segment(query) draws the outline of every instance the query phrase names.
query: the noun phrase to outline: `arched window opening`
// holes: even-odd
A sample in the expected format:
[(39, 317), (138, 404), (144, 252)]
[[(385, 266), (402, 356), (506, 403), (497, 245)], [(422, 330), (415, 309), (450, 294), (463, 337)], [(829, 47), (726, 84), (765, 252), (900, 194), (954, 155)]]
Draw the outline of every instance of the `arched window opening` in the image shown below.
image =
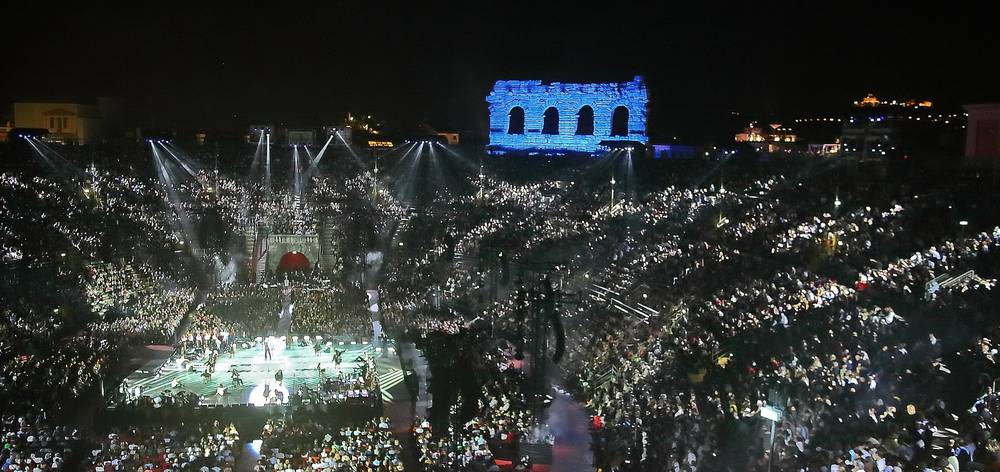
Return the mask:
[(610, 136), (628, 136), (628, 128), (629, 110), (624, 106), (619, 106), (614, 109), (612, 116), (611, 129)]
[(559, 115), (557, 109), (554, 107), (550, 107), (545, 110), (543, 117), (543, 125), (542, 134), (555, 135), (559, 134)]
[(508, 134), (524, 134), (524, 127), (525, 115), (524, 110), (520, 107), (514, 107), (509, 114), (509, 119)]
[(594, 135), (594, 113), (593, 108), (588, 105), (585, 105), (578, 111), (577, 116), (578, 119), (576, 133), (578, 135)]

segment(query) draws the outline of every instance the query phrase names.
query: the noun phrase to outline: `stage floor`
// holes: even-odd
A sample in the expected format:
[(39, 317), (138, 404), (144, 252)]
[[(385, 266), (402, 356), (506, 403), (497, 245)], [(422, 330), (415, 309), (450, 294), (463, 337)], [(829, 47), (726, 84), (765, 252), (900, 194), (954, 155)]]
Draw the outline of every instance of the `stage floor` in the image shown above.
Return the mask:
[[(244, 404), (263, 405), (266, 401), (262, 392), (276, 389), (275, 373), (281, 369), (284, 377), (279, 388), (285, 389), (284, 404), (299, 389), (304, 387), (315, 388), (326, 378), (335, 377), (341, 372), (352, 373), (365, 361), (356, 359), (374, 356), (380, 392), (384, 403), (390, 403), (396, 398), (406, 394), (398, 356), (391, 348), (378, 351), (370, 344), (335, 343), (332, 347), (343, 352), (339, 368), (333, 361), (332, 351), (316, 354), (312, 346), (285, 345), (277, 340), (272, 349), (270, 360), (265, 360), (263, 348), (257, 347), (238, 349), (234, 357), (227, 354), (220, 354), (211, 379), (207, 381), (201, 377), (206, 368), (202, 359), (193, 361), (190, 369), (180, 367), (174, 357), (167, 361), (157, 377), (156, 370), (162, 361), (152, 362), (128, 375), (123, 386), (131, 390), (141, 386), (141, 395), (156, 399), (168, 389), (175, 394), (179, 391), (192, 392), (204, 398), (202, 405), (223, 405)], [(235, 366), (243, 382), (241, 387), (233, 383), (230, 371)], [(220, 383), (227, 389), (223, 396), (216, 395)], [(325, 371), (322, 377), (316, 365), (320, 363)], [(171, 387), (175, 379), (180, 385)]]

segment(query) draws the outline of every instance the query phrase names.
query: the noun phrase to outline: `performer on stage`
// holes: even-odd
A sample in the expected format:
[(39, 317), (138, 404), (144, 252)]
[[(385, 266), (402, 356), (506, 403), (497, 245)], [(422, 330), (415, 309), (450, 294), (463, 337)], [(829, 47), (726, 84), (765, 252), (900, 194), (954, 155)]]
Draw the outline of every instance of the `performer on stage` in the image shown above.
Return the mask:
[(333, 361), (338, 369), (342, 361), (342, 355), (347, 351), (343, 350), (336, 350), (335, 348), (333, 356)]
[(243, 386), (243, 381), (240, 376), (239, 372), (234, 364), (231, 371), (232, 382), (234, 386)]

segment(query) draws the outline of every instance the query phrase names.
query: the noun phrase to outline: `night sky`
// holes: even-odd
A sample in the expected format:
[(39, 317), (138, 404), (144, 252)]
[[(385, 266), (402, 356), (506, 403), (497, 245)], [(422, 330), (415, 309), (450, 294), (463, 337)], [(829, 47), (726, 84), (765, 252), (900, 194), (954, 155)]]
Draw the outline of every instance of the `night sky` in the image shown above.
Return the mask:
[(453, 8), (350, 1), (334, 9), (228, 10), (9, 10), (1, 35), (6, 51), (7, 70), (0, 76), (0, 100), (89, 99), (101, 95), (119, 98), (138, 126), (231, 129), (262, 122), (311, 125), (346, 111), (372, 112), (401, 127), (424, 121), (440, 129), (483, 131), (486, 127), (485, 96), (494, 80), (535, 78), (565, 82), (627, 80), (636, 74), (646, 75), (650, 91), (650, 129), (654, 142), (680, 134), (682, 141), (730, 135), (735, 124), (751, 119), (785, 119), (838, 110), (870, 91), (884, 98), (923, 98), (948, 107), (976, 101), (999, 101), (997, 10), (988, 7), (946, 11), (949, 2), (923, 12), (840, 2), (821, 10), (806, 2), (795, 8), (758, 2), (683, 11), (666, 2), (655, 8), (611, 1), (598, 9), (583, 1), (540, 10), (513, 2), (473, 2)]

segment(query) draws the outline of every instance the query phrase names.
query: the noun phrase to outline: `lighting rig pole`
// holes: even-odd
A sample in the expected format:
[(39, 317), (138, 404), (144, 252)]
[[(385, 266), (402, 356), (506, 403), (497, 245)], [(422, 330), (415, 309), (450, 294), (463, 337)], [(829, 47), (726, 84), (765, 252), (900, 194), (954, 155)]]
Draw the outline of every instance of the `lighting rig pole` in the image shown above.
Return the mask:
[(609, 212), (613, 215), (614, 210), (615, 198), (615, 187), (616, 181), (614, 177), (614, 173), (612, 169), (612, 174), (610, 182), (611, 187), (610, 200)]
[(219, 143), (216, 141), (215, 145), (214, 168), (214, 180), (212, 190), (212, 195), (218, 200), (219, 180), (219, 154), (220, 156)]
[(265, 194), (266, 200), (270, 200), (271, 196), (270, 179), (270, 162), (271, 142), (271, 138), (269, 130), (266, 136), (266, 151), (265, 174)]
[(484, 175), (482, 158), (480, 158), (479, 182), (479, 199), (481, 203), (484, 196)]
[(374, 148), (372, 149), (374, 165), (373, 190), (373, 200), (377, 201), (378, 197), (378, 153)]

